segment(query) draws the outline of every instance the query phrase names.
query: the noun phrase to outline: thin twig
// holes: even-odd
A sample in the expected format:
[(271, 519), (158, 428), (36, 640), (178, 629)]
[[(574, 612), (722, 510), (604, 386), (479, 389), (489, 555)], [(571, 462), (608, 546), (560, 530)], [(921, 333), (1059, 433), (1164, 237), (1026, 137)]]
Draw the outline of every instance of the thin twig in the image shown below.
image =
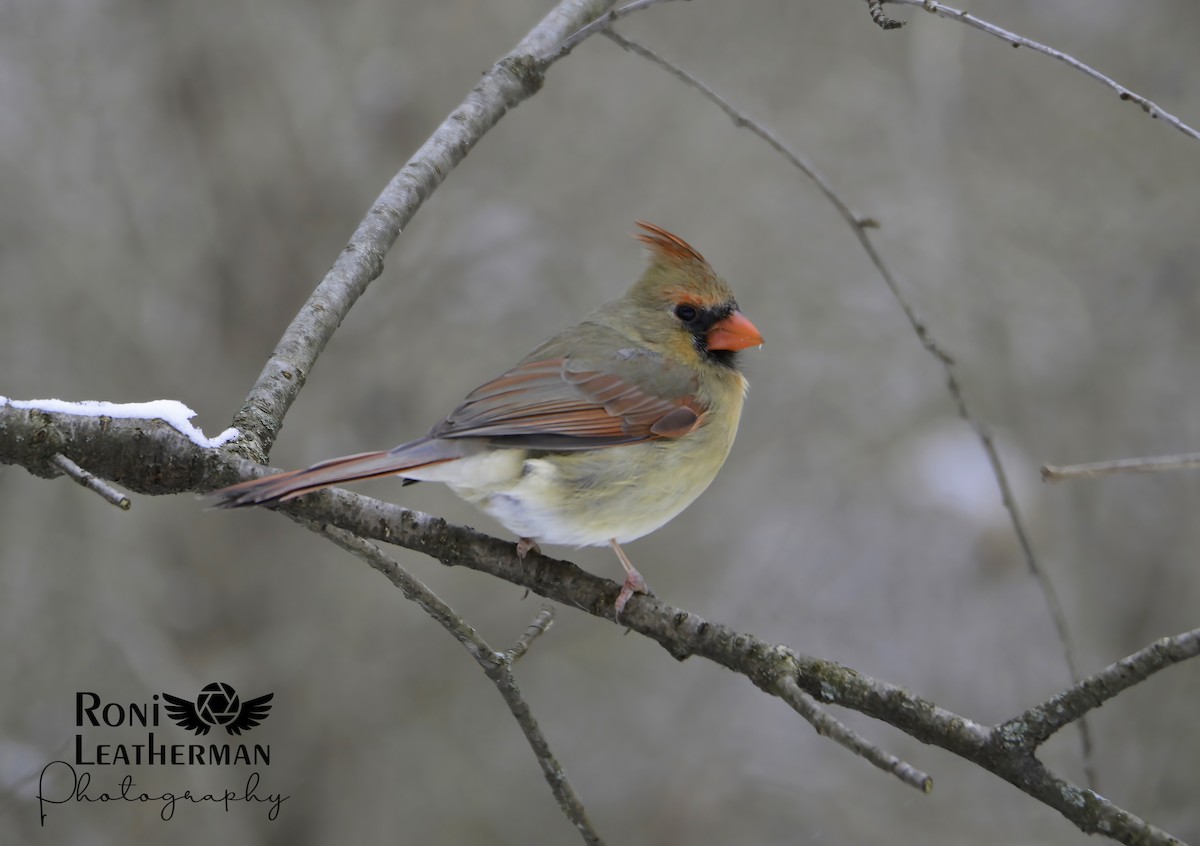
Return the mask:
[(1042, 465), (1041, 474), (1044, 481), (1051, 482), (1118, 474), (1153, 473), (1168, 471), (1200, 469), (1200, 453), (1188, 453), (1175, 455), (1122, 459), (1063, 466)]
[(110, 503), (125, 511), (131, 510), (131, 500), (128, 496), (114, 488), (109, 483), (89, 472), (61, 453), (57, 453), (50, 462), (58, 467), (68, 476), (81, 485), (93, 491)]
[[(1066, 665), (1073, 683), (1079, 683), (1080, 677), (1075, 658), (1075, 650), (1061, 602), (1049, 577), (1038, 561), (1017, 505), (1015, 496), (989, 430), (970, 411), (952, 359), (938, 344), (901, 289), (898, 281), (871, 240), (869, 230), (878, 226), (875, 220), (857, 215), (811, 162), (787, 145), (771, 131), (742, 112), (698, 78), (639, 43), (606, 28), (604, 34), (619, 45), (645, 58), (697, 90), (724, 111), (738, 127), (744, 128), (759, 137), (808, 177), (813, 182), (851, 228), (891, 294), (900, 307), (921, 344), (942, 366), (948, 389), (959, 415), (974, 431), (987, 457), (1027, 566), (1039, 585), (1062, 646)], [(1090, 728), (1085, 719), (1078, 722), (1085, 773), (1089, 786), (1096, 786)]]
[(905, 783), (925, 793), (932, 792), (933, 781), (930, 776), (875, 745), (823, 710), (809, 694), (804, 691), (791, 679), (785, 679), (781, 685), (781, 698), (814, 727), (818, 734), (831, 739), (885, 772), (891, 773)]
[[(602, 840), (588, 818), (586, 810), (548, 744), (520, 691), (511, 670), (512, 659), (506, 653), (496, 653), (468, 623), (430, 589), (379, 550), (375, 545), (343, 529), (328, 524), (319, 525), (300, 518), (299, 522), (324, 535), (337, 545), (350, 552), (387, 577), (409, 599), (417, 604), (461, 643), (484, 670), (489, 679), (495, 684), (527, 739), (560, 807), (588, 844), (602, 844)], [(544, 631), (553, 616), (551, 612), (539, 630)], [(543, 611), (534, 623), (535, 627), (547, 612)], [(532, 641), (535, 636), (527, 632), (525, 637)]]
[(596, 18), (565, 39), (552, 50), (543, 56), (543, 60), (547, 62), (554, 62), (569, 54), (578, 44), (597, 32), (608, 29), (617, 21), (635, 12), (640, 11), (662, 2), (669, 2), (669, 0), (635, 0), (617, 9), (612, 10)]
[(943, 18), (955, 20), (1000, 39), (1015, 47), (1025, 47), (1061, 62), (1100, 82), (1117, 93), (1121, 100), (1137, 103), (1151, 118), (1161, 120), (1194, 140), (1200, 140), (1200, 132), (1154, 102), (1119, 83), (1092, 67), (1068, 54), (1046, 45), (1016, 34), (981, 19), (971, 14), (931, 0), (884, 0), (884, 2), (917, 7)]
[(1007, 727), (1022, 726), (1022, 739), (1031, 750), (1042, 743), (1061, 728), (1154, 674), (1178, 663), (1200, 655), (1200, 628), (1170, 637), (1165, 637), (1107, 667), (1071, 688), (1032, 708), (997, 729), (1003, 732)]
[(553, 607), (549, 606), (544, 606), (530, 624), (525, 632), (512, 647), (504, 653), (506, 661), (513, 665), (522, 658), (534, 641), (548, 630), (553, 623), (555, 614)]
[(553, 60), (538, 59), (564, 38), (611, 7), (613, 0), (563, 0), (543, 18), (507, 56), (498, 61), (384, 188), (333, 265), (285, 331), (233, 421), (242, 434), (230, 450), (263, 464), (287, 414), (320, 354), (355, 302), (383, 269), (383, 258), (413, 215), (472, 148), (508, 111), (540, 90), (546, 70)]

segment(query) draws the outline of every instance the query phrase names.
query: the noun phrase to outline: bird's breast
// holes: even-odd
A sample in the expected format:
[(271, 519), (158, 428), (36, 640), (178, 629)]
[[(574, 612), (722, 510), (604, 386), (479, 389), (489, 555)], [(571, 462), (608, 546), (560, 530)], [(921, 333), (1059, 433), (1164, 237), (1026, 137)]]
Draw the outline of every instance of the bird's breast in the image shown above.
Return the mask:
[(516, 535), (554, 544), (573, 546), (603, 545), (614, 538), (623, 543), (652, 532), (681, 512), (708, 487), (725, 461), (737, 429), (737, 417), (706, 415), (699, 426), (689, 434), (677, 439), (665, 438), (630, 445), (560, 453), (529, 453), (523, 457), (519, 474), (491, 486), (452, 484), (456, 493), (480, 506)]

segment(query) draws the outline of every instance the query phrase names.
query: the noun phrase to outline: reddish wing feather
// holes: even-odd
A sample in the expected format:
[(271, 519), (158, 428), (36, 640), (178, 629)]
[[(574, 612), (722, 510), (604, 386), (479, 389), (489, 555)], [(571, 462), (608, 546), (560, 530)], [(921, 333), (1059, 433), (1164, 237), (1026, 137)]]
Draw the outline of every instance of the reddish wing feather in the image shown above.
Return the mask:
[(537, 447), (543, 438), (546, 448), (584, 448), (633, 443), (661, 437), (680, 437), (695, 428), (702, 410), (691, 396), (675, 401), (652, 396), (618, 375), (590, 370), (572, 370), (564, 357), (524, 363), (472, 392), (460, 407), (431, 430), (431, 436), (441, 438), (476, 437), (497, 438), (500, 446), (506, 437), (514, 438), (514, 445)]

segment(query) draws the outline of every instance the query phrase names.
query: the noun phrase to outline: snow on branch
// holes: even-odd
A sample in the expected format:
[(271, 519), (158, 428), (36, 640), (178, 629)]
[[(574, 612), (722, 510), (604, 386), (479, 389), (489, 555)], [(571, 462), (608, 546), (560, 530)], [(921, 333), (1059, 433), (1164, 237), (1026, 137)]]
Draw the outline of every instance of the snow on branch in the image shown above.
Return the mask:
[(22, 401), (0, 396), (0, 406), (7, 405), (20, 409), (30, 409), (62, 414), (119, 419), (162, 420), (201, 448), (215, 448), (235, 440), (240, 432), (235, 428), (228, 428), (212, 438), (206, 437), (203, 431), (189, 422), (197, 413), (181, 402), (174, 400), (159, 400), (135, 403), (119, 403), (87, 400), (74, 402), (55, 399), (45, 399)]

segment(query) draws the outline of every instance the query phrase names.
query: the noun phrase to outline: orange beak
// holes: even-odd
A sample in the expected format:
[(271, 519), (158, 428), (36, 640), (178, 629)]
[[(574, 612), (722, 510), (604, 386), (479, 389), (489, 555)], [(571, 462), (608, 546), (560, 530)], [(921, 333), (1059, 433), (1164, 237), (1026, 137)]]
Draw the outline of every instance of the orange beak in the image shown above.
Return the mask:
[(761, 334), (748, 318), (735, 309), (730, 315), (713, 325), (707, 335), (707, 348), (711, 350), (721, 350), (736, 351), (763, 344), (764, 340)]

